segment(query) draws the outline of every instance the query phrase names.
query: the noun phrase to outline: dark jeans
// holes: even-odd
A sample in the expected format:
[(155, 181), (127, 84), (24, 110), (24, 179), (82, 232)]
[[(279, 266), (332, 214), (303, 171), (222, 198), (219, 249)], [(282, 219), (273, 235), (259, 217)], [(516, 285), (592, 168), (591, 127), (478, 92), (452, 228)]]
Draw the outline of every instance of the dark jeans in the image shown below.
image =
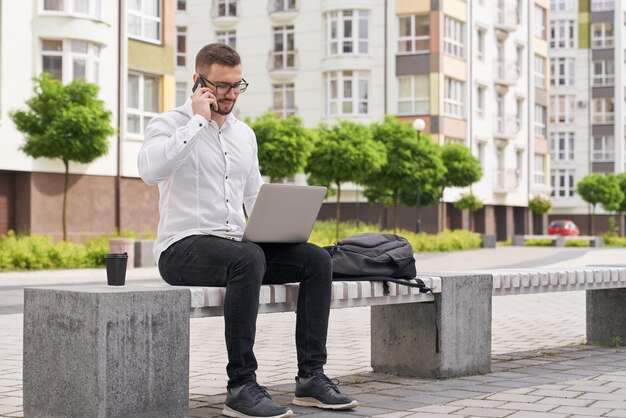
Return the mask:
[(160, 274), (168, 284), (190, 286), (226, 286), (224, 306), (225, 336), (229, 362), (227, 368), (229, 387), (235, 387), (256, 379), (257, 362), (253, 352), (255, 338), (259, 296), (261, 284), (271, 284), (300, 283), (297, 305), (296, 342), (299, 376), (305, 377), (322, 370), (327, 358), (326, 345), (331, 292), (331, 258), (324, 249), (309, 243), (297, 244), (257, 244), (250, 242), (239, 242), (207, 235), (194, 235), (176, 242), (161, 254), (159, 261)]

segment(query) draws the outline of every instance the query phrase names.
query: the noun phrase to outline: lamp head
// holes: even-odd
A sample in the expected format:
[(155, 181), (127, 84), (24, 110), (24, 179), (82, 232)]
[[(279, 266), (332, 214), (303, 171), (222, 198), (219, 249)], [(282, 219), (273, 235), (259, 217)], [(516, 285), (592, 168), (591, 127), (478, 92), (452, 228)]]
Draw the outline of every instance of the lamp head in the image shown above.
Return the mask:
[(422, 131), (425, 129), (425, 125), (426, 125), (424, 120), (419, 118), (414, 120), (412, 125), (414, 130), (421, 132)]

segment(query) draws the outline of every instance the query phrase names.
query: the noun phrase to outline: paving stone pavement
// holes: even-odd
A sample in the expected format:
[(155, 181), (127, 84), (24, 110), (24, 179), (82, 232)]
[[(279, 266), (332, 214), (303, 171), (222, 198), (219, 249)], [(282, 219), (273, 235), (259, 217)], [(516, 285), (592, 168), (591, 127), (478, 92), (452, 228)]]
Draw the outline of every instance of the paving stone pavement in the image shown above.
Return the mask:
[[(325, 412), (309, 408), (293, 406), (294, 414), (321, 417), (373, 416), (380, 417), (515, 417), (532, 418), (600, 416), (626, 417), (626, 350), (585, 345), (585, 292), (565, 292), (545, 294), (495, 297), (493, 301), (492, 373), (446, 380), (413, 379), (373, 373), (369, 365), (370, 349), (369, 308), (356, 308), (331, 311), (328, 345), (329, 359), (326, 371), (329, 376), (339, 379), (342, 392), (355, 396), (361, 405), (353, 411)], [(223, 318), (203, 318), (191, 320), (190, 417), (220, 416), (225, 389), (225, 354)], [(277, 402), (288, 405), (293, 395), (293, 381), (296, 371), (294, 335), (295, 313), (259, 315), (256, 349), (259, 365), (258, 378)], [(0, 315), (0, 417), (22, 417), (22, 313)], [(583, 257), (587, 264), (593, 263), (596, 258)]]

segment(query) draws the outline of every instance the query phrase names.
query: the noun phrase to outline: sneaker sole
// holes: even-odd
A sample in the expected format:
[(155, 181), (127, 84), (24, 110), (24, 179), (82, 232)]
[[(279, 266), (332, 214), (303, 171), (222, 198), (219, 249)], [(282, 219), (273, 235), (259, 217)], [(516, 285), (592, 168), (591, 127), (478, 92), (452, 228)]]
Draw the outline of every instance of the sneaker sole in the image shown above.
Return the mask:
[(293, 416), (293, 412), (289, 409), (286, 413), (279, 415), (262, 417), (254, 415), (247, 415), (237, 411), (225, 405), (221, 413), (225, 416), (237, 418), (287, 418)]
[(345, 404), (326, 404), (314, 398), (308, 397), (293, 397), (292, 404), (300, 406), (317, 407), (323, 409), (339, 410), (343, 410), (352, 409), (358, 406), (358, 401), (354, 400), (349, 403)]

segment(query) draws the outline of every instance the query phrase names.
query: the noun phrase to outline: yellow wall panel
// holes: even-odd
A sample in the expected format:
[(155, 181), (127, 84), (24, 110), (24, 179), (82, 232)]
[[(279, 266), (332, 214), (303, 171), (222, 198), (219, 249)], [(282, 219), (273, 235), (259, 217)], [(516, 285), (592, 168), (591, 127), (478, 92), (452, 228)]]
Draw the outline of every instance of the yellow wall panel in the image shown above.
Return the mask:
[(162, 103), (162, 108), (165, 112), (165, 110), (173, 109), (175, 106), (175, 77), (172, 75), (164, 75), (162, 79), (163, 81), (163, 87), (162, 92), (163, 90)]
[(440, 73), (430, 73), (430, 111), (431, 115), (439, 115), (441, 112), (440, 105), (441, 107), (442, 94), (441, 94), (443, 87), (443, 78)]
[(443, 8), (444, 14), (454, 18), (461, 21), (467, 21), (467, 7), (468, 7), (467, 3), (463, 2), (459, 0), (444, 0)]
[(544, 57), (548, 57), (548, 44), (546, 40), (541, 39), (534, 37), (533, 40), (533, 50), (535, 53)]
[(396, 0), (396, 15), (408, 14), (412, 14), (425, 13), (430, 11), (430, 0)]
[(443, 55), (443, 73), (448, 76), (456, 79), (462, 81), (467, 81), (467, 63), (458, 59), (449, 56)]
[(128, 69), (161, 74), (174, 74), (174, 50), (173, 46), (162, 46), (134, 40), (130, 39), (128, 42)]
[(550, 6), (550, 1), (548, 0), (535, 0), (535, 4), (536, 4), (546, 9), (547, 10), (549, 10)]

